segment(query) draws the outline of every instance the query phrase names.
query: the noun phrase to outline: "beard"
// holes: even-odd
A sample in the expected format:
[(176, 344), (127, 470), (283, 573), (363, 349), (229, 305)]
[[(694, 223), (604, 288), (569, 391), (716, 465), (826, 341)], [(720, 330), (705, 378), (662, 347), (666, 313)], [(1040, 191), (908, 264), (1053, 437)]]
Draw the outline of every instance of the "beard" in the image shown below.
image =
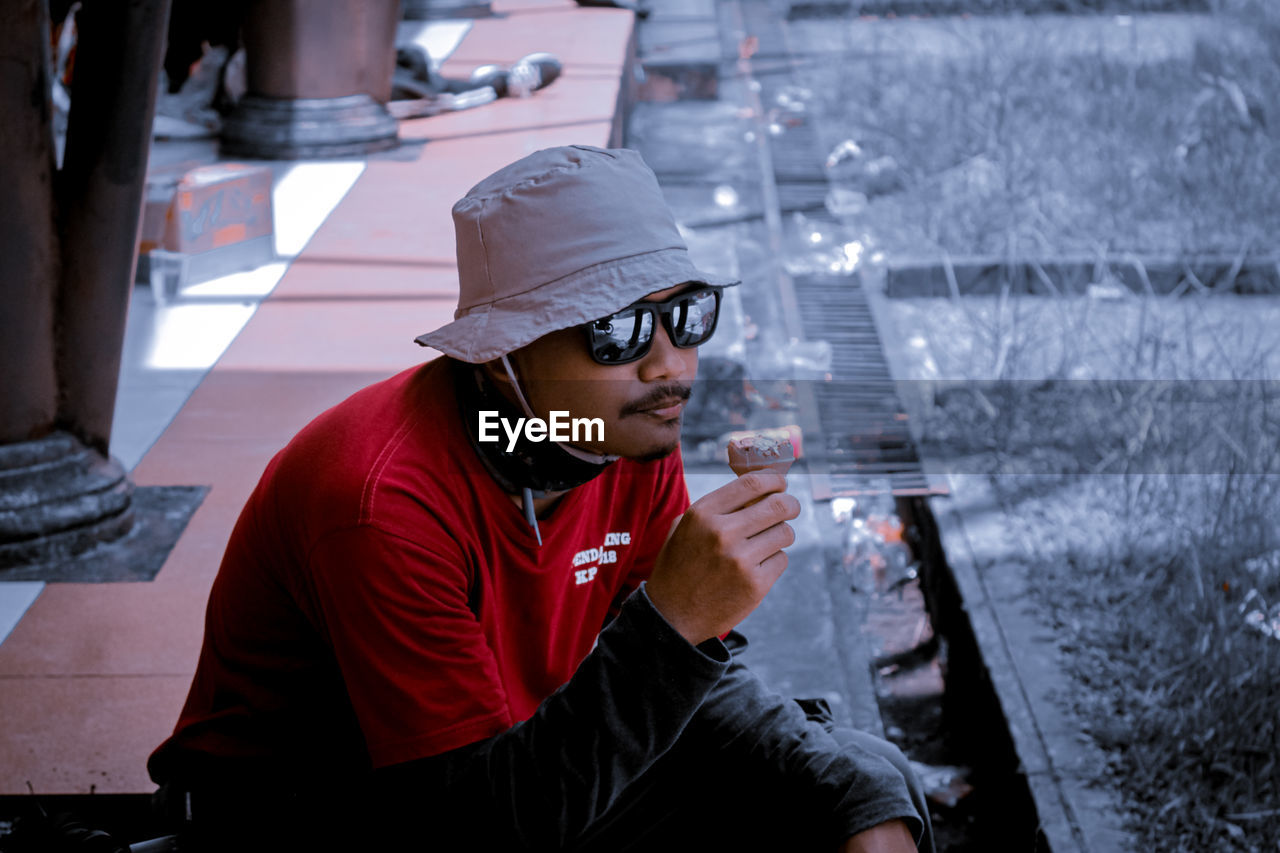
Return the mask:
[(680, 447), (678, 440), (637, 457), (633, 457), (636, 461), (643, 462), (652, 462), (661, 460), (668, 457)]

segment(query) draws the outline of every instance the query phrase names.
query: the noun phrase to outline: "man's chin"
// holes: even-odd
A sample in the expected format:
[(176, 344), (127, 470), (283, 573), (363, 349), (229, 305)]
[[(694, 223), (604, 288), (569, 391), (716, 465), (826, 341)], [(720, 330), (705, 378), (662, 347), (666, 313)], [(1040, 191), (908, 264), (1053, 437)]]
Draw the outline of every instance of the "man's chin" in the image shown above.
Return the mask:
[(640, 462), (651, 462), (660, 460), (668, 457), (679, 448), (679, 441), (675, 442), (636, 456), (628, 457)]
[(629, 429), (618, 431), (615, 435), (619, 440), (611, 454), (638, 461), (645, 462), (660, 460), (669, 456), (679, 448), (682, 419), (678, 417), (660, 423), (656, 426), (644, 423), (640, 429), (628, 423)]

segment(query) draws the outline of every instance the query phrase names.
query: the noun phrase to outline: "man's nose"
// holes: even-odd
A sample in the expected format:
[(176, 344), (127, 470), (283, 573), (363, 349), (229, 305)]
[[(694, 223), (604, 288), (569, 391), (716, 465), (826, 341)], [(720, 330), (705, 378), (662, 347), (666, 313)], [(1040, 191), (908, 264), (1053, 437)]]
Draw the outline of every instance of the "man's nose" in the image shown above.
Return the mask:
[(687, 367), (686, 359), (689, 351), (678, 348), (674, 345), (664, 324), (659, 322), (650, 350), (640, 362), (640, 377), (644, 382), (670, 379), (682, 379)]

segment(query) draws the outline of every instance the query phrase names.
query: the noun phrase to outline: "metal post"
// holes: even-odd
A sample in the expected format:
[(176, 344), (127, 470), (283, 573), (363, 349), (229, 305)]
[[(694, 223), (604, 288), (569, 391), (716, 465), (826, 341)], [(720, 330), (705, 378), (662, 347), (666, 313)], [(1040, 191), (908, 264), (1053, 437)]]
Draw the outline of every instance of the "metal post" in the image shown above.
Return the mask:
[(106, 455), (110, 437), (129, 298), (132, 287), (158, 77), (167, 33), (168, 0), (96, 0), (83, 5), (78, 18), (79, 38), (65, 153), (59, 188), (63, 227), (63, 275), (58, 307), (58, 373), (61, 390), (60, 421), (90, 447)]
[(7, 201), (0, 208), (0, 381), (0, 444), (39, 438), (53, 430), (57, 401), (54, 354), (54, 296), (59, 273), (57, 239), (52, 190), (55, 168), (52, 134), (46, 5), (40, 0), (0, 0), (0, 100), (6, 117), (0, 123), (0, 185), (6, 188)]
[(11, 199), (0, 215), (0, 294), (6, 301), (0, 321), (0, 568), (65, 561), (96, 545), (123, 537), (133, 526), (132, 485), (120, 465), (107, 456), (134, 263), (159, 68), (167, 24), (168, 0), (98, 0), (85, 4), (78, 18), (79, 43), (63, 169), (55, 172), (51, 130), (47, 11), (43, 0), (0, 0), (0, 161)]

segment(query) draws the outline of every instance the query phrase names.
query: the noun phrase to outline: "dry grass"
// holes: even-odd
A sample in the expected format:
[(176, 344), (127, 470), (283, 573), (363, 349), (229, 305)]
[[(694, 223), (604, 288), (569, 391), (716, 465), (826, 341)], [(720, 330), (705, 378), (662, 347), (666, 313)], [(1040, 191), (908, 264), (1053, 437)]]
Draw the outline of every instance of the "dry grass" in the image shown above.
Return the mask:
[[(1280, 835), (1280, 642), (1246, 623), (1246, 613), (1280, 600), (1280, 398), (1275, 303), (1131, 297), (1119, 300), (1009, 298), (899, 302), (899, 329), (918, 329), (935, 361), (921, 366), (925, 376), (987, 381), (939, 390), (926, 429), (937, 455), (1027, 477), (991, 477), (1009, 516), (1023, 524), (1027, 553), (1035, 562), (1033, 596), (1055, 628), (1073, 682), (1062, 691), (1096, 744), (1107, 752), (1113, 784), (1126, 794), (1144, 849), (1156, 851), (1276, 850)], [(1028, 27), (1026, 37), (968, 34), (973, 49), (944, 59), (896, 50), (854, 51), (808, 72), (825, 142), (857, 141), (861, 162), (888, 161), (897, 174), (868, 186), (852, 157), (833, 176), (872, 196), (868, 207), (841, 219), (892, 264), (897, 256), (1094, 254), (1101, 258), (1132, 254), (1275, 251), (1280, 230), (1280, 4), (1260, 0), (1208, 0), (1233, 39), (1200, 38), (1193, 48), (1138, 62), (1127, 51), (1088, 54), (1062, 50), (1052, 29)], [(798, 30), (830, 50), (836, 38), (800, 25)], [(1211, 415), (1192, 416), (1197, 400)], [(980, 0), (964, 11), (986, 11)]]
[[(1072, 531), (1059, 558), (1044, 562), (1032, 585), (1041, 604), (1051, 613), (1076, 689), (1064, 691), (1086, 730), (1106, 753), (1113, 780), (1130, 800), (1134, 827), (1147, 851), (1272, 850), (1280, 841), (1280, 733), (1277, 729), (1276, 686), (1280, 681), (1280, 642), (1246, 627), (1240, 609), (1251, 589), (1274, 601), (1280, 589), (1273, 517), (1279, 508), (1276, 479), (1230, 473), (1211, 477), (1173, 478), (1157, 483), (1132, 476), (1110, 485), (1117, 494), (1092, 503), (1089, 518), (1109, 513), (1114, 521)], [(1008, 509), (1024, 513), (1030, 504), (1049, 508), (1039, 524), (1080, 524), (1080, 510), (1061, 498), (1074, 492), (1068, 487), (1055, 500), (1013, 498)]]
[(1029, 25), (1023, 36), (967, 25), (955, 43), (970, 43), (967, 54), (942, 59), (891, 48), (868, 55), (852, 48), (840, 63), (841, 79), (835, 86), (817, 69), (805, 81), (819, 94), (825, 141), (857, 140), (866, 161), (892, 156), (901, 179), (894, 191), (876, 194), (857, 220), (890, 256), (1113, 251), (1163, 253), (1273, 249), (1280, 230), (1280, 27), (1280, 5), (1222, 1), (1221, 22), (1243, 21), (1229, 43), (1204, 37), (1194, 48), (1135, 63), (1131, 56), (1144, 56), (1144, 40), (1159, 41), (1153, 27), (1133, 26), (1134, 48), (1092, 53), (1062, 46), (1063, 32), (1050, 24)]
[(926, 424), (925, 453), (964, 470), (986, 470), (1035, 567), (1030, 586), (1059, 640), (1064, 665), (1076, 683), (1060, 693), (1106, 755), (1113, 785), (1125, 793), (1144, 849), (1155, 851), (1263, 850), (1280, 844), (1280, 641), (1247, 625), (1244, 613), (1280, 601), (1280, 385), (1273, 383), (1278, 352), (1262, 309), (1280, 310), (1274, 301), (1221, 296), (1198, 301), (1150, 297), (1092, 305), (1089, 300), (1007, 299), (916, 300), (894, 308), (921, 331), (937, 358), (936, 373), (959, 378), (967, 364), (973, 381), (939, 385)]
[(895, 15), (1018, 14), (1116, 14), (1150, 12), (1206, 11), (1210, 0), (854, 0), (860, 14)]

